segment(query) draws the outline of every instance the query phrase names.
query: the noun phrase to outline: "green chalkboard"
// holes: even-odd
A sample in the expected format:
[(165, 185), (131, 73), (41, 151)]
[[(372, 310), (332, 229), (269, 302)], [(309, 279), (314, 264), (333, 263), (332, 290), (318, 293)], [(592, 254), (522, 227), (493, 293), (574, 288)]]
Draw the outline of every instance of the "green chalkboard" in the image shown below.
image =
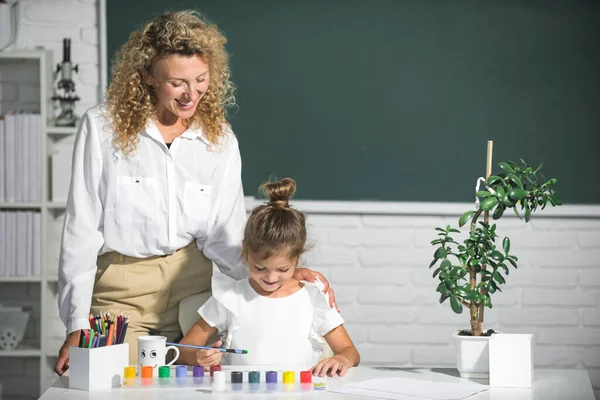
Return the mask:
[(229, 118), (240, 142), (244, 166), (243, 175), (246, 194), (256, 194), (256, 188), (273, 173), (280, 177), (293, 176), (298, 182), (297, 198), (327, 200), (472, 201), (475, 179), (485, 173), (486, 140), (494, 140), (494, 171), (498, 161), (525, 159), (536, 165), (544, 161), (546, 176), (559, 178), (559, 195), (565, 203), (600, 203), (600, 186), (593, 179), (600, 170), (596, 159), (600, 130), (600, 2), (572, 0), (451, 0), (174, 0), (167, 2), (155, 0), (107, 1), (108, 60), (113, 60), (116, 50), (127, 40), (129, 33), (145, 21), (166, 10), (198, 9), (219, 26), (227, 36), (239, 109)]

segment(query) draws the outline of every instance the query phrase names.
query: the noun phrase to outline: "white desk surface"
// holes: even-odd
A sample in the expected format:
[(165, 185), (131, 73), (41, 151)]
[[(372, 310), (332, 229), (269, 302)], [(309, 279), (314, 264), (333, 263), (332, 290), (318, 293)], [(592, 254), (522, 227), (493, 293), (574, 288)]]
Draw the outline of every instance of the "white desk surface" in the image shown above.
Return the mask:
[[(108, 390), (91, 392), (69, 389), (68, 376), (62, 376), (39, 398), (43, 400), (67, 399), (76, 400), (95, 400), (99, 399), (124, 400), (148, 400), (152, 399), (177, 400), (218, 398), (222, 400), (243, 399), (282, 398), (287, 400), (312, 398), (327, 399), (356, 399), (360, 397), (322, 391), (258, 393), (230, 392), (211, 394), (199, 391), (193, 387), (179, 388), (115, 388)], [(514, 400), (518, 399), (555, 400), (595, 400), (594, 395), (587, 370), (552, 370), (536, 369), (534, 373), (535, 382), (533, 389), (500, 388), (492, 387), (486, 391), (472, 396), (467, 400)], [(328, 388), (338, 387), (348, 382), (355, 382), (373, 378), (398, 377), (440, 382), (462, 382), (469, 381), (482, 384), (488, 384), (488, 380), (473, 379), (467, 380), (459, 377), (456, 369), (442, 368), (419, 369), (415, 368), (391, 369), (393, 368), (377, 369), (366, 367), (351, 368), (345, 377), (328, 378)]]

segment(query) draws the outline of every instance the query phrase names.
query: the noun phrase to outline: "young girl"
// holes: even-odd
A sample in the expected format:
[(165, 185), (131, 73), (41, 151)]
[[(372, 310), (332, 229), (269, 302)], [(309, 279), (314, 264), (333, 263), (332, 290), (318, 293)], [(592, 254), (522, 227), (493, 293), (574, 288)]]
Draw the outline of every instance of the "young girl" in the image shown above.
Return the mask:
[[(225, 347), (249, 350), (247, 355), (227, 354), (225, 363), (233, 365), (265, 365), (310, 366), (314, 375), (336, 374), (344, 375), (348, 368), (358, 365), (360, 357), (358, 352), (343, 326), (344, 321), (336, 310), (330, 308), (327, 299), (318, 287), (313, 284), (301, 282), (292, 278), (301, 254), (306, 251), (306, 232), (305, 215), (290, 207), (288, 202), (294, 193), (296, 185), (294, 180), (287, 178), (274, 183), (265, 183), (260, 187), (270, 200), (268, 204), (256, 207), (247, 221), (242, 244), (242, 253), (249, 267), (250, 278), (237, 281), (215, 271), (213, 278), (213, 295), (198, 311), (201, 317), (181, 340), (182, 344), (204, 345), (215, 332), (227, 332)], [(179, 362), (185, 364), (211, 365), (220, 363), (223, 353), (216, 350), (198, 350), (182, 348)], [(323, 348), (322, 336), (336, 355), (316, 363)]]

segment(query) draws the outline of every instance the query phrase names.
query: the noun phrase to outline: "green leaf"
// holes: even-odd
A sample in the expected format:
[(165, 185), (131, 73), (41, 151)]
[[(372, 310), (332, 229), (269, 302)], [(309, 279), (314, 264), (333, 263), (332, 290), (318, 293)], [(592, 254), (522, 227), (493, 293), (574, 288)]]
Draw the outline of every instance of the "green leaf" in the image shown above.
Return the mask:
[(509, 177), (511, 181), (515, 183), (520, 189), (523, 189), (523, 185), (521, 181), (516, 175), (512, 174), (508, 174), (507, 176)]
[(449, 296), (450, 298), (450, 295), (448, 294), (441, 294), (439, 301), (440, 304), (444, 302)]
[(488, 211), (495, 207), (498, 202), (498, 198), (496, 197), (488, 197), (480, 203), (480, 208), (484, 211)]
[(449, 260), (445, 259), (441, 264), (441, 269), (445, 270), (451, 267), (451, 262)]
[(477, 211), (473, 210), (470, 210), (472, 211), (468, 211), (461, 215), (460, 219), (459, 220), (459, 227), (460, 227), (464, 226), (471, 216)]
[(512, 200), (517, 201), (518, 201), (526, 197), (529, 193), (527, 190), (519, 189), (513, 189), (509, 194), (509, 196)]
[(515, 208), (514, 206), (513, 210), (515, 214), (518, 218), (522, 220), (523, 218), (521, 214), (519, 212), (516, 206)]
[(436, 245), (441, 244), (443, 240), (441, 239), (437, 239), (433, 240), (429, 243), (432, 245)]
[(505, 204), (503, 203), (499, 203), (494, 212), (492, 217), (493, 217), (494, 220), (497, 220), (502, 217), (503, 213), (506, 208)]
[(451, 294), (450, 295), (450, 301), (451, 307), (454, 312), (458, 314), (461, 314), (463, 310), (463, 308), (462, 304), (458, 298), (455, 295)]
[(499, 165), (502, 169), (508, 173), (513, 173), (515, 172), (511, 166), (505, 162), (500, 162)]
[(441, 270), (441, 268), (439, 267), (434, 271), (433, 276), (434, 279)]
[(488, 191), (477, 191), (476, 194), (476, 196), (480, 197), (484, 197), (484, 198), (488, 197), (492, 195), (492, 193)]
[(529, 222), (529, 221), (531, 217), (531, 211), (529, 207), (526, 207), (525, 210), (525, 221), (528, 222)]
[(493, 250), (487, 253), (488, 258), (490, 258), (497, 261), (502, 261), (506, 258), (500, 252), (496, 250)]
[(492, 308), (491, 298), (488, 296), (486, 296), (483, 301), (484, 306), (491, 308)]
[(430, 268), (436, 264), (438, 260), (438, 258), (434, 258), (434, 260), (430, 263), (429, 268)]
[(447, 254), (447, 252), (446, 248), (442, 247), (439, 247), (434, 254), (434, 258), (439, 259), (446, 258)]
[[(515, 204), (515, 202), (510, 199), (509, 194), (511, 192), (507, 192), (502, 199), (503, 204), (508, 207), (513, 207)], [(512, 189), (511, 190), (512, 192)]]
[(508, 267), (504, 264), (500, 264), (499, 263), (498, 268), (502, 268), (507, 276), (508, 274), (509, 276), (509, 271)]
[(450, 292), (446, 286), (445, 282), (442, 282), (442, 284), (439, 291), (441, 294), (447, 297), (449, 296)]
[(557, 206), (559, 206), (563, 204), (561, 200), (558, 197), (554, 196), (553, 197), (555, 202)]
[(495, 175), (491, 175), (491, 176), (487, 178), (486, 183), (489, 185), (493, 184), (495, 182), (500, 181), (503, 179), (500, 177)]
[(502, 186), (498, 186), (496, 187), (497, 197), (500, 198), (501, 198), (505, 196), (505, 191), (503, 187)]
[(508, 255), (510, 251), (510, 239), (507, 237), (506, 236), (503, 240), (503, 249), (506, 255)]
[(493, 277), (495, 281), (501, 284), (504, 284), (505, 282), (505, 280), (498, 271), (496, 271), (493, 273)]
[(508, 260), (515, 269), (517, 268), (517, 264), (515, 260), (511, 257), (506, 258), (508, 259)]

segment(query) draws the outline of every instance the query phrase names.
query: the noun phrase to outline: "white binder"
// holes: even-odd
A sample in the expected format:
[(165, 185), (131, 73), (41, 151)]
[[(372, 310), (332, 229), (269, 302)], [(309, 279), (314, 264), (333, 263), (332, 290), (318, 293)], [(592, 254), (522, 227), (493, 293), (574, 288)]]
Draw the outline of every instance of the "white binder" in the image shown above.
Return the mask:
[(41, 276), (41, 213), (37, 212), (33, 212), (33, 240), (32, 271), (32, 276), (37, 277)]
[(12, 113), (5, 115), (4, 133), (5, 137), (4, 145), (5, 177), (5, 202), (15, 202), (15, 178), (14, 174), (15, 168), (15, 117)]
[(16, 233), (16, 275), (21, 277), (29, 275), (29, 271), (27, 267), (27, 238), (29, 233), (28, 231), (27, 212), (23, 211), (18, 211), (16, 214)]
[(6, 223), (6, 211), (0, 211), (0, 277), (7, 276), (6, 265), (6, 242), (7, 238)]
[(5, 144), (4, 123), (4, 119), (0, 117), (0, 202), (5, 202), (5, 181), (4, 177), (5, 173), (5, 157), (4, 152)]

